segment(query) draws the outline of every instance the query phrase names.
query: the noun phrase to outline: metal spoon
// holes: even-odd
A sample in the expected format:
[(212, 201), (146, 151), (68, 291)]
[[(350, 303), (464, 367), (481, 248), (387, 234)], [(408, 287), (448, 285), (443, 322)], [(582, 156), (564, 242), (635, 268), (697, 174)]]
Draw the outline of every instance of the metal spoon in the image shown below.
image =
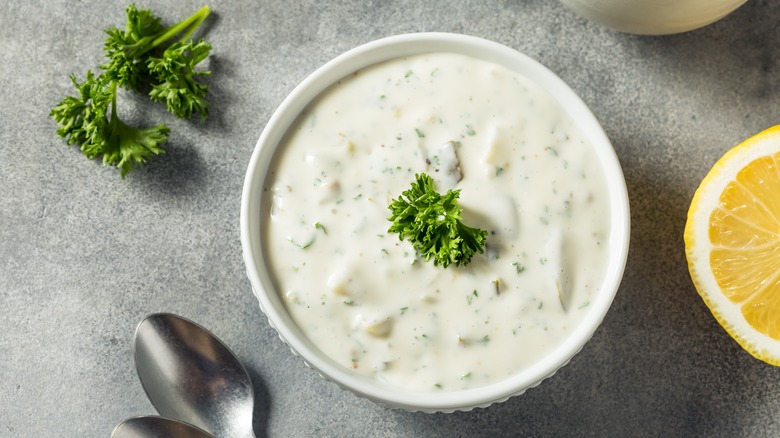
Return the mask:
[(187, 319), (171, 314), (153, 314), (146, 317), (139, 325), (135, 334), (135, 359), (137, 371), (143, 387), (153, 405), (162, 416), (184, 421), (207, 431), (219, 438), (255, 438), (252, 426), (254, 395), (250, 378), (245, 369), (234, 355), (217, 337), (201, 326)]
[(125, 420), (116, 427), (111, 434), (111, 438), (214, 438), (214, 436), (200, 429), (193, 426), (176, 420), (155, 416), (145, 416), (141, 417), (136, 417)]

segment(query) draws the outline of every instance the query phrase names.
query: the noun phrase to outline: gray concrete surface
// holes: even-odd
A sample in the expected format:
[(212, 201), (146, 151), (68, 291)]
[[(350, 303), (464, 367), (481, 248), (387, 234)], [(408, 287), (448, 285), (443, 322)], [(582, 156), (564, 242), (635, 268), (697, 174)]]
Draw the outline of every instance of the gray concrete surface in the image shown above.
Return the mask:
[[(100, 64), (103, 27), (123, 24), (125, 1), (10, 0), (3, 3), (0, 25), (0, 437), (105, 437), (125, 417), (154, 413), (133, 371), (132, 342), (133, 329), (146, 313), (173, 311), (206, 325), (232, 347), (251, 372), (257, 395), (255, 430), (260, 437), (646, 436), (761, 437), (780, 435), (780, 370), (749, 357), (716, 323), (693, 288), (687, 272), (682, 237), (687, 206), (698, 183), (719, 156), (741, 140), (780, 121), (780, 2), (753, 0), (722, 21), (693, 32), (668, 37), (642, 37), (618, 33), (582, 20), (554, 0), (448, 1), (212, 1), (205, 37), (213, 44), (211, 88), (212, 115), (204, 124), (179, 121), (140, 99), (125, 98), (125, 118), (147, 124), (166, 121), (172, 129), (167, 154), (123, 181), (115, 170), (90, 161), (58, 138), (48, 110), (72, 90), (67, 76)], [(625, 172), (632, 206), (632, 243), (624, 281), (606, 321), (583, 351), (554, 377), (524, 395), (486, 409), (450, 415), (411, 414), (381, 407), (342, 391), (308, 369), (280, 342), (259, 311), (244, 273), (238, 227), (241, 190), (247, 161), (266, 121), (287, 93), (311, 71), (345, 50), (380, 37), (419, 31), (457, 32), (495, 40), (530, 55), (563, 77), (593, 110), (613, 142)], [(143, 1), (169, 23), (193, 13), (201, 3)]]

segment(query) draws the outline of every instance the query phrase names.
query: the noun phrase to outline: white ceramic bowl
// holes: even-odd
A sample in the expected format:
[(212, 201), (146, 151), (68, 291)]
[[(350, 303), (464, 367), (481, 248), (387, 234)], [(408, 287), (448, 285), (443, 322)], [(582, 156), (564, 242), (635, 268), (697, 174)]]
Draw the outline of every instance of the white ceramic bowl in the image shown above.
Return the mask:
[[(243, 189), (240, 226), (243, 254), (249, 278), (262, 310), (283, 341), (312, 368), (328, 379), (360, 396), (382, 404), (411, 411), (450, 412), (488, 406), (522, 393), (553, 374), (576, 354), (591, 337), (604, 318), (618, 288), (626, 261), (629, 239), (629, 207), (624, 178), (613, 148), (598, 122), (586, 106), (565, 83), (553, 73), (532, 59), (503, 45), (474, 37), (441, 33), (422, 33), (396, 36), (378, 40), (355, 48), (334, 59), (317, 70), (292, 91), (273, 115), (262, 133), (251, 157)], [(266, 267), (261, 228), (261, 207), (264, 201), (263, 185), (276, 148), (291, 125), (306, 105), (330, 85), (358, 70), (381, 61), (426, 52), (453, 52), (496, 63), (521, 73), (537, 83), (553, 96), (577, 123), (594, 148), (601, 163), (609, 191), (611, 231), (608, 239), (610, 257), (604, 279), (579, 326), (559, 345), (536, 363), (497, 383), (474, 389), (449, 392), (417, 392), (384, 386), (368, 378), (356, 375), (327, 357), (307, 339), (291, 318), (277, 292)]]
[(624, 32), (651, 35), (661, 35), (679, 33), (696, 29), (720, 20), (746, 2), (746, 0), (559, 0), (564, 4), (580, 15), (602, 25)]

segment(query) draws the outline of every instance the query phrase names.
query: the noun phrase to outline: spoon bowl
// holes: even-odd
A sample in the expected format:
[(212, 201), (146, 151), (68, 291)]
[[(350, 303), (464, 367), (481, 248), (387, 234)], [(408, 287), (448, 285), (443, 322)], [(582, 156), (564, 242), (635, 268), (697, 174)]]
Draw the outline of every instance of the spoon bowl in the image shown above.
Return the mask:
[(119, 424), (112, 432), (111, 438), (214, 438), (214, 436), (200, 429), (188, 424), (179, 421), (157, 416), (143, 416), (128, 419)]
[(242, 438), (253, 437), (252, 420), (254, 405), (254, 393), (250, 378), (246, 370), (231, 351), (213, 334), (201, 326), (185, 318), (171, 314), (160, 313), (147, 316), (138, 326), (135, 335), (135, 361), (138, 374), (146, 394), (160, 415), (192, 424), (218, 437), (231, 437)]

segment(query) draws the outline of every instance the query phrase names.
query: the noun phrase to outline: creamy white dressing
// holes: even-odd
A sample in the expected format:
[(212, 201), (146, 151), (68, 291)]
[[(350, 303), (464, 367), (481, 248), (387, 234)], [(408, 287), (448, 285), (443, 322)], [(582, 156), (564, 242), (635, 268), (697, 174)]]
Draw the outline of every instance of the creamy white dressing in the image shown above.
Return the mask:
[[(518, 74), (498, 65), (461, 55), (438, 53), (401, 58), (366, 68), (332, 86), (307, 108), (283, 141), (264, 188), (274, 193), (264, 211), (264, 243), (275, 284), (290, 314), (310, 340), (335, 361), (349, 369), (395, 386), (424, 390), (458, 390), (492, 383), (525, 368), (558, 345), (578, 324), (606, 271), (609, 216), (607, 188), (595, 153), (569, 117), (543, 89)], [(389, 204), (411, 185), (417, 172), (432, 175), (440, 192), (459, 188), (465, 224), (489, 230), (486, 253), (476, 255), (468, 266), (441, 268), (417, 258), (411, 244), (388, 232)]]

